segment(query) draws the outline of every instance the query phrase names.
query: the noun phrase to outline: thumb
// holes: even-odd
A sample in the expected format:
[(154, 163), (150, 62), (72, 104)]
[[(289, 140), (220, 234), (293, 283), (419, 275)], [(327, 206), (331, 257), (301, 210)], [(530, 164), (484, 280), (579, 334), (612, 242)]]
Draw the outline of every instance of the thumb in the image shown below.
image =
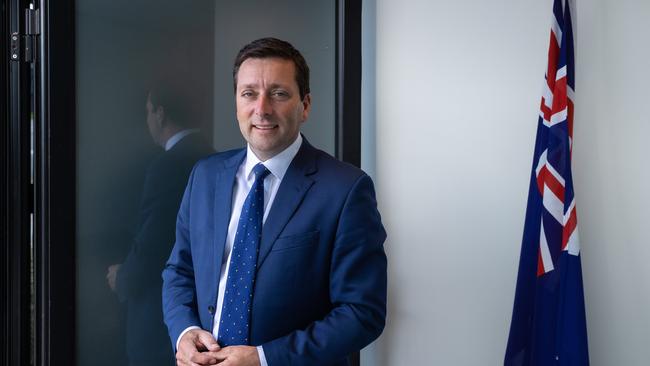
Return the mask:
[(208, 332), (201, 332), (199, 335), (199, 342), (203, 344), (209, 351), (218, 351), (220, 348), (217, 342), (212, 335)]

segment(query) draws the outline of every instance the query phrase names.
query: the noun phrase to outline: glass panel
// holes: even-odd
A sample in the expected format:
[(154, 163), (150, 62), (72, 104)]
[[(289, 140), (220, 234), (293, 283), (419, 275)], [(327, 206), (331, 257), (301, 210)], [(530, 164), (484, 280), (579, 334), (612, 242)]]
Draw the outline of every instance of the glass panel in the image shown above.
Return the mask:
[[(214, 50), (214, 3), (207, 1), (116, 1), (84, 0), (77, 2), (77, 180), (77, 359), (79, 365), (114, 365), (141, 364), (145, 361), (172, 364), (171, 346), (161, 318), (160, 271), (173, 243), (175, 214), (189, 170), (196, 159), (208, 153), (200, 146), (178, 146), (162, 156), (161, 141), (164, 133), (173, 133), (180, 129), (200, 127), (204, 136), (211, 136)], [(155, 119), (161, 114), (146, 112), (147, 94), (155, 88), (165, 115), (163, 122)], [(117, 278), (116, 291), (111, 291), (106, 278), (109, 265), (123, 264)], [(167, 124), (167, 116), (175, 122)], [(150, 134), (148, 120), (153, 126)], [(169, 124), (169, 132), (162, 131)]]
[[(213, 148), (219, 151), (244, 145), (236, 123), (232, 85), (232, 62), (239, 48), (256, 37), (273, 36), (288, 40), (303, 52), (312, 70), (313, 111), (303, 131), (312, 144), (330, 153), (334, 153), (335, 79), (335, 1), (212, 1), (202, 0), (126, 1), (78, 0), (76, 4), (77, 174), (77, 288), (76, 357), (78, 365), (173, 365), (171, 343), (162, 322), (160, 304), (160, 272), (173, 244), (174, 222), (181, 195), (193, 162)], [(160, 146), (178, 130), (201, 129), (183, 138), (167, 153)], [(171, 158), (173, 150), (182, 147), (184, 152)]]

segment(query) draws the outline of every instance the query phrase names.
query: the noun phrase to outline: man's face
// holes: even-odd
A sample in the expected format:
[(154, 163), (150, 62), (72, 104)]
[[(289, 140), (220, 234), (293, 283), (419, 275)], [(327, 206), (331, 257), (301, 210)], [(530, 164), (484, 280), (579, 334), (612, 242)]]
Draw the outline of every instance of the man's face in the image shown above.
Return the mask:
[(301, 100), (299, 90), (295, 78), (295, 66), (292, 61), (276, 58), (249, 58), (242, 63), (237, 74), (236, 100), (237, 116), (241, 133), (259, 159), (264, 161), (274, 156), (289, 146), (298, 136), (301, 124), (306, 120), (309, 114), (311, 105), (311, 98), (309, 94)]

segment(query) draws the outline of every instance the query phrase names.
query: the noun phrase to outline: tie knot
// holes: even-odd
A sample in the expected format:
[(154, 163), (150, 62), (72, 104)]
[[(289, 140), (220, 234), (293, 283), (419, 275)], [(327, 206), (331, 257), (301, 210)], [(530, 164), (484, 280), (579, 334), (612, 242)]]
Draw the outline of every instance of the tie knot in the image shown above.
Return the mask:
[(253, 169), (253, 173), (255, 174), (256, 178), (256, 180), (264, 179), (270, 172), (262, 163), (258, 163)]

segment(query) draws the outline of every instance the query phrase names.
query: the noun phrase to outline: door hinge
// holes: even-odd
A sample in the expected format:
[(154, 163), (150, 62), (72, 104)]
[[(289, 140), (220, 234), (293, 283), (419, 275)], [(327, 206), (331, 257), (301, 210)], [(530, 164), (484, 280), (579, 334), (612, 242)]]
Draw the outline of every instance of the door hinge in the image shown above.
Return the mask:
[(11, 61), (22, 61), (32, 63), (35, 61), (36, 57), (37, 38), (40, 34), (40, 13), (39, 9), (30, 9), (25, 9), (25, 32), (22, 36), (19, 32), (13, 32), (11, 35), (10, 45), (11, 49), (10, 57)]
[(11, 37), (10, 46), (11, 52), (10, 57), (12, 61), (18, 61), (20, 60), (21, 48), (21, 44), (20, 40), (21, 36), (18, 32), (11, 33)]
[(25, 62), (33, 63), (35, 61), (36, 57), (37, 37), (40, 35), (40, 13), (39, 9), (30, 8), (25, 10), (25, 25), (24, 48), (24, 58)]
[(26, 18), (25, 20), (26, 28), (26, 32), (25, 30), (26, 35), (40, 35), (40, 9), (33, 9), (29, 8), (31, 9), (26, 9), (25, 14)]

